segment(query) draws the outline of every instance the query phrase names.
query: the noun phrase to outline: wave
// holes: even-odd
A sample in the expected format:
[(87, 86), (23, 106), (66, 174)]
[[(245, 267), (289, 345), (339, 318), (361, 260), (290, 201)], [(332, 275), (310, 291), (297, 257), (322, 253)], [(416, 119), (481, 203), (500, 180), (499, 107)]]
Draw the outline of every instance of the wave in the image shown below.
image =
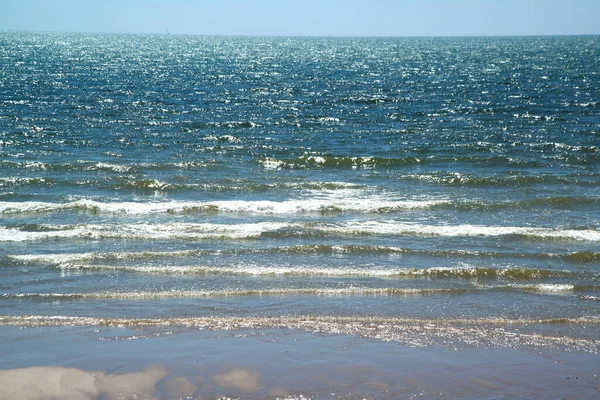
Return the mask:
[[(86, 199), (63, 203), (31, 202), (0, 202), (0, 213), (5, 214), (44, 213), (75, 210), (97, 213), (102, 213), (136, 215), (174, 213), (179, 214), (203, 212), (238, 213), (269, 214), (301, 214), (341, 212), (377, 213), (397, 210), (429, 208), (445, 202), (445, 200), (384, 200), (375, 198), (369, 199), (353, 198), (349, 199), (317, 199), (277, 201), (260, 200), (254, 201), (237, 200), (200, 202), (186, 201), (144, 202), (102, 202)], [(160, 189), (168, 184), (151, 180), (144, 183), (146, 188)]]
[[(421, 347), (432, 346), (453, 346), (457, 344), (469, 346), (488, 346), (494, 348), (543, 348), (584, 351), (596, 354), (600, 351), (600, 344), (597, 340), (556, 334), (553, 327), (567, 325), (587, 326), (600, 324), (600, 317), (551, 318), (547, 319), (525, 318), (520, 319), (490, 318), (473, 319), (463, 318), (444, 318), (434, 319), (367, 316), (318, 316), (308, 315), (286, 316), (213, 316), (203, 317), (139, 319), (113, 318), (103, 318), (87, 316), (66, 316), (16, 315), (14, 316), (0, 316), (0, 326), (31, 327), (124, 327), (140, 329), (149, 328), (168, 328), (179, 327), (215, 331), (253, 330), (270, 329), (300, 330), (317, 334), (328, 334), (357, 336)], [(540, 327), (549, 326), (550, 335), (528, 328), (532, 326)]]
[(533, 285), (515, 285), (514, 288), (521, 290), (538, 292), (547, 293), (559, 293), (572, 292), (576, 290), (577, 286), (570, 284), (535, 284)]
[(205, 291), (179, 290), (152, 292), (107, 292), (85, 293), (20, 293), (16, 294), (8, 293), (0, 294), (0, 298), (9, 299), (39, 299), (62, 300), (140, 300), (170, 298), (194, 298), (217, 297), (245, 297), (278, 296), (321, 296), (326, 297), (349, 296), (403, 296), (433, 294), (460, 294), (468, 291), (464, 289), (411, 288), (410, 288), (299, 288), (295, 289), (278, 289)]
[(385, 166), (390, 167), (417, 164), (424, 162), (426, 160), (416, 157), (393, 158), (371, 157), (354, 157), (338, 156), (316, 155), (305, 155), (295, 159), (278, 159), (267, 157), (260, 158), (259, 162), (263, 167), (268, 169), (287, 168), (293, 169), (298, 168), (322, 167), (353, 168), (372, 168)]
[[(33, 262), (45, 264), (56, 264), (80, 261), (112, 261), (175, 258), (210, 255), (294, 254), (301, 255), (319, 254), (323, 255), (340, 254), (379, 254), (388, 255), (399, 254), (432, 256), (436, 257), (509, 258), (558, 259), (574, 263), (591, 263), (600, 261), (600, 253), (587, 251), (564, 253), (529, 253), (507, 252), (494, 252), (467, 250), (439, 250), (419, 249), (390, 246), (346, 245), (335, 245), (315, 244), (313, 245), (303, 245), (257, 248), (242, 248), (211, 250), (197, 249), (161, 252), (160, 251), (124, 252), (102, 252), (80, 253), (5, 255), (10, 259), (26, 262)], [(47, 230), (43, 226), (33, 225), (32, 230)]]
[(600, 301), (600, 297), (599, 296), (587, 295), (583, 295), (579, 297), (585, 300), (598, 301)]
[(117, 164), (104, 162), (80, 161), (76, 161), (69, 163), (57, 163), (34, 161), (5, 161), (0, 162), (0, 166), (4, 168), (19, 169), (23, 169), (31, 171), (104, 171), (120, 173), (129, 173), (134, 172), (137, 168), (132, 164)]
[(0, 177), (0, 188), (5, 187), (33, 186), (42, 185), (52, 185), (54, 181), (48, 178), (40, 177)]
[(542, 206), (545, 207), (554, 207), (559, 208), (576, 206), (576, 207), (600, 205), (600, 198), (595, 198), (576, 196), (555, 196), (553, 197), (544, 197), (540, 198), (517, 201), (515, 206), (519, 208), (526, 208)]
[(593, 241), (600, 241), (600, 231), (595, 229), (577, 229), (543, 228), (504, 226), (491, 226), (466, 224), (460, 225), (424, 225), (390, 221), (386, 222), (378, 221), (353, 221), (345, 223), (341, 223), (337, 225), (325, 225), (314, 228), (325, 231), (340, 234), (363, 235), (417, 236), (477, 237), (515, 236), (530, 239), (543, 239)]
[(440, 164), (447, 165), (451, 163), (464, 163), (468, 165), (483, 165), (492, 167), (496, 166), (529, 167), (542, 167), (546, 165), (540, 160), (532, 160), (518, 159), (506, 156), (496, 155), (498, 156), (442, 156), (438, 155), (422, 156), (392, 157), (352, 156), (338, 156), (323, 154), (318, 154), (310, 155), (306, 154), (297, 158), (291, 159), (278, 159), (270, 157), (262, 157), (257, 160), (265, 169), (292, 169), (315, 168), (350, 168), (354, 169), (359, 168), (368, 169), (401, 167), (413, 165), (423, 165)]
[(482, 289), (495, 290), (514, 291), (533, 292), (545, 294), (565, 294), (577, 291), (597, 290), (599, 287), (596, 285), (588, 285), (590, 284), (579, 285), (560, 283), (546, 283), (524, 284), (519, 284), (511, 283), (513, 284), (489, 285), (476, 285), (476, 287)]
[[(138, 180), (131, 180), (121, 184), (115, 186), (116, 189), (134, 189), (147, 190), (164, 191), (174, 186), (166, 182), (160, 181), (156, 179), (140, 179)], [(177, 185), (180, 187), (183, 185)]]
[(137, 162), (131, 163), (126, 163), (102, 162), (78, 160), (70, 162), (63, 162), (59, 163), (51, 162), (29, 161), (16, 161), (2, 160), (0, 166), (4, 169), (12, 169), (32, 171), (75, 172), (107, 172), (121, 175), (139, 173), (143, 171), (152, 170), (185, 169), (183, 170), (202, 168), (216, 164), (215, 160), (208, 160), (172, 163), (141, 163)]
[(552, 197), (546, 197), (514, 201), (500, 201), (496, 202), (478, 201), (448, 202), (444, 204), (440, 204), (439, 208), (455, 209), (459, 210), (476, 211), (490, 211), (513, 210), (527, 210), (539, 208), (546, 210), (550, 208), (559, 209), (566, 209), (579, 208), (589, 206), (600, 206), (600, 199), (587, 197), (575, 196), (554, 196)]
[(503, 175), (481, 176), (452, 172), (439, 171), (439, 172), (419, 174), (409, 174), (401, 175), (399, 178), (403, 180), (416, 180), (434, 184), (456, 186), (490, 187), (501, 186), (507, 186), (511, 187), (518, 186), (525, 186), (543, 184), (568, 185), (576, 184), (581, 185), (587, 184), (592, 185), (596, 185), (597, 180), (594, 174), (581, 174), (564, 176), (550, 175)]
[(73, 225), (41, 225), (47, 229), (39, 231), (30, 231), (13, 227), (0, 227), (0, 242), (19, 242), (66, 238), (95, 239), (180, 240), (217, 239), (229, 239), (229, 240), (258, 238), (263, 234), (270, 231), (274, 231), (291, 226), (289, 223), (263, 222), (264, 223), (225, 225), (202, 223), (138, 224), (98, 225), (89, 224)]
[[(420, 318), (416, 317), (412, 318), (356, 315), (352, 316), (325, 316), (309, 315), (287, 316), (220, 316), (179, 318), (175, 317), (154, 319), (150, 318), (139, 319), (115, 318), (102, 318), (82, 316), (65, 316), (57, 315), (53, 316), (33, 315), (0, 315), (0, 325), (7, 326), (93, 326), (97, 325), (112, 326), (194, 326), (205, 325), (210, 326), (212, 321), (216, 325), (215, 329), (221, 329), (219, 322), (224, 321), (236, 322), (249, 328), (262, 326), (266, 328), (279, 326), (286, 321), (294, 321), (308, 325), (312, 323), (328, 322), (344, 324), (358, 323), (370, 326), (385, 325), (395, 325), (399, 327), (406, 325), (416, 325), (420, 327), (427, 325), (472, 325), (481, 326), (490, 325), (495, 326), (510, 325), (554, 325), (577, 324), (600, 324), (600, 316), (575, 317), (537, 318), (522, 318), (514, 319), (498, 317), (480, 318)], [(232, 327), (232, 329), (243, 329), (240, 327)], [(259, 325), (261, 321), (265, 323)]]
[(437, 203), (438, 208), (465, 210), (495, 211), (502, 210), (526, 210), (538, 208), (542, 208), (545, 210), (549, 208), (560, 209), (577, 209), (588, 206), (600, 206), (600, 198), (577, 196), (551, 196), (547, 197), (540, 197), (536, 198), (512, 201), (486, 201), (478, 200), (456, 201), (449, 201)]
[[(270, 183), (232, 180), (230, 181), (226, 180), (222, 183), (218, 182), (198, 183), (187, 183), (165, 182), (154, 179), (127, 180), (129, 181), (108, 185), (107, 187), (114, 190), (147, 190), (171, 192), (190, 190), (203, 190), (209, 192), (238, 192), (246, 194), (251, 193), (262, 193), (277, 190), (321, 190), (328, 191), (354, 189), (360, 189), (364, 187), (362, 185), (342, 182), (274, 182)], [(101, 183), (99, 187), (103, 187)]]
[[(260, 127), (261, 125), (254, 121), (221, 121), (219, 122), (190, 122), (184, 123), (182, 129), (186, 132), (192, 132), (199, 131), (207, 129), (222, 129), (251, 128)], [(230, 135), (222, 135), (217, 137), (219, 141), (220, 140), (225, 141), (240, 140), (240, 139)], [(209, 136), (204, 139), (207, 140), (215, 140), (213, 136)]]
[(595, 207), (600, 206), (600, 198), (576, 196), (554, 196), (550, 197), (543, 197), (532, 199), (522, 200), (514, 202), (509, 208), (526, 209), (540, 208), (547, 209), (551, 208), (558, 209), (580, 209), (583, 207)]
[(99, 265), (91, 264), (82, 264), (64, 257), (59, 257), (60, 262), (54, 264), (55, 268), (62, 270), (92, 271), (97, 270), (122, 271), (151, 274), (173, 274), (209, 276), (216, 275), (247, 276), (275, 276), (298, 277), (374, 277), (381, 278), (414, 279), (424, 278), (431, 279), (496, 279), (500, 278), (515, 281), (585, 277), (589, 274), (563, 270), (553, 270), (515, 267), (509, 268), (459, 267), (405, 268), (375, 267), (349, 267), (303, 266), (246, 264), (242, 264), (234, 266), (206, 266), (202, 265), (158, 266)]
[(582, 263), (592, 262), (596, 262), (600, 261), (600, 252), (584, 251), (579, 252), (575, 252), (569, 253), (562, 255), (557, 256), (571, 262)]
[(555, 240), (600, 241), (600, 231), (595, 229), (574, 229), (471, 225), (423, 225), (392, 221), (349, 221), (340, 223), (304, 222), (266, 222), (239, 224), (183, 223), (147, 224), (124, 224), (36, 225), (40, 229), (33, 230), (19, 226), (0, 227), (0, 242), (14, 242), (44, 240), (59, 238), (99, 239), (103, 238), (126, 239), (194, 240), (201, 239), (227, 239), (231, 240), (267, 237), (278, 238), (302, 236), (311, 237), (336, 235), (367, 236), (379, 235), (383, 236), (456, 237), (499, 237), (503, 236), (521, 238), (532, 240)]
[(63, 293), (0, 293), (0, 299), (76, 300), (140, 300), (186, 298), (244, 297), (277, 297), (300, 296), (323, 297), (372, 296), (416, 296), (442, 294), (447, 295), (460, 295), (482, 290), (518, 291), (552, 294), (561, 294), (579, 291), (583, 288), (570, 284), (512, 284), (508, 285), (476, 285), (470, 288), (407, 288), (387, 287), (375, 288), (359, 287), (337, 288), (289, 288), (267, 289), (206, 290), (179, 290), (157, 291), (115, 292)]
[[(304, 245), (258, 248), (244, 248), (209, 250), (186, 250), (162, 252), (149, 251), (137, 252), (68, 253), (64, 254), (40, 254), (18, 255), (6, 255), (10, 258), (27, 262), (49, 263), (53, 264), (76, 261), (129, 260), (171, 258), (178, 258), (205, 255), (239, 255), (262, 254), (296, 254), (300, 255), (321, 254), (357, 254), (361, 253), (382, 254), (409, 254), (439, 256), (472, 257), (526, 257), (526, 254), (520, 254), (463, 250), (428, 250), (383, 246), (341, 245), (330, 245), (317, 244), (313, 245)], [(570, 257), (578, 253), (570, 253), (566, 255), (546, 254), (539, 257)], [(583, 256), (581, 262), (588, 260), (594, 260), (594, 253), (590, 253), (590, 256)], [(600, 259), (600, 253), (596, 256)]]
[[(293, 188), (315, 191), (314, 198), (277, 201), (265, 200), (180, 201), (180, 200), (146, 202), (105, 202), (88, 199), (81, 199), (63, 203), (28, 201), (24, 202), (0, 201), (0, 214), (28, 214), (76, 211), (100, 214), (140, 215), (161, 214), (194, 214), (201, 213), (290, 215), (346, 213), (381, 214), (409, 210), (423, 209), (493, 211), (512, 209), (554, 208), (561, 209), (588, 206), (600, 206), (600, 199), (580, 196), (557, 196), (515, 201), (502, 201), (492, 202), (477, 200), (419, 199), (392, 199), (378, 196), (360, 197), (360, 190), (356, 187), (344, 187), (336, 183), (317, 183), (298, 186), (294, 185)], [(171, 184), (153, 179), (135, 180), (110, 186), (114, 189), (128, 189), (162, 191), (173, 191), (183, 189), (200, 189), (213, 191), (236, 190), (236, 186), (213, 184)], [(293, 186), (279, 187), (254, 185), (250, 187), (237, 186), (239, 190), (267, 191), (275, 189), (289, 190)]]
[[(50, 177), (10, 177), (0, 178), (0, 188), (33, 187), (57, 187), (82, 186), (99, 190), (153, 191), (167, 192), (204, 191), (214, 193), (214, 192), (261, 193), (269, 192), (275, 190), (316, 190), (331, 191), (349, 189), (362, 189), (363, 185), (353, 183), (317, 181), (311, 182), (257, 182), (225, 179), (218, 182), (186, 183), (171, 181), (167, 182), (152, 178), (137, 178), (131, 175), (110, 177), (99, 177), (90, 175), (83, 179), (69, 179), (56, 176)], [(178, 168), (188, 168), (189, 163), (178, 163)]]

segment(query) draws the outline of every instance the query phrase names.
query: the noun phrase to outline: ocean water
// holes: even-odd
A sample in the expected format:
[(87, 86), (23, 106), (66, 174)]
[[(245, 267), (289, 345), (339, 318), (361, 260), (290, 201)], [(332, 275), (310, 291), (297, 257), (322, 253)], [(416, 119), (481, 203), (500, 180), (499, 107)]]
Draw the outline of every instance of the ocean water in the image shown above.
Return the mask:
[(600, 343), (600, 37), (432, 38), (269, 38), (31, 33), (1, 32), (0, 43), (0, 324), (4, 326), (123, 326), (140, 330), (174, 326), (208, 329), (299, 329), (311, 332), (355, 335), (416, 346), (541, 348), (597, 353)]

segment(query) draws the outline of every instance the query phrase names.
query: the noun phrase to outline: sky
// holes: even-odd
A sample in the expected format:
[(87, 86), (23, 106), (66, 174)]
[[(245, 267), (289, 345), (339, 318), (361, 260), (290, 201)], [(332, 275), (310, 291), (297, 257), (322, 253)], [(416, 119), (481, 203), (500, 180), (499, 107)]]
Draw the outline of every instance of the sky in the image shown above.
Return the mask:
[(0, 30), (129, 33), (278, 36), (479, 36), (600, 34), (600, 0), (0, 0)]

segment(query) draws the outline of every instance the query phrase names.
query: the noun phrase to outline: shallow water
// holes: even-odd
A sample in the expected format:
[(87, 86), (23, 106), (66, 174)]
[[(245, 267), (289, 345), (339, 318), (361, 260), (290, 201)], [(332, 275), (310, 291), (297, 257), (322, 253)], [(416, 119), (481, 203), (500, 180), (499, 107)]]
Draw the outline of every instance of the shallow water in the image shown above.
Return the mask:
[(600, 73), (594, 66), (600, 58), (600, 37), (454, 38), (264, 38), (16, 33), (0, 33), (0, 306), (0, 324), (11, 326), (192, 326), (204, 329), (239, 328), (260, 330), (270, 327), (381, 338), (415, 346), (500, 347), (598, 351), (600, 280)]
[[(270, 329), (223, 331), (197, 331), (186, 328), (114, 328), (100, 327), (92, 331), (87, 328), (54, 327), (19, 330), (21, 340), (13, 342), (3, 358), (13, 369), (0, 370), (0, 387), (5, 395), (21, 400), (45, 397), (84, 399), (92, 398), (213, 399), (234, 398), (253, 399), (385, 399), (438, 398), (446, 399), (517, 398), (547, 397), (592, 399), (596, 397), (600, 382), (595, 354), (583, 353), (550, 352), (542, 354), (504, 349), (446, 349), (435, 346), (414, 348), (380, 340), (362, 339), (355, 335), (312, 335), (303, 331)], [(35, 355), (26, 349), (44, 344), (45, 351)], [(1, 327), (0, 334), (4, 337), (14, 335), (9, 327)]]

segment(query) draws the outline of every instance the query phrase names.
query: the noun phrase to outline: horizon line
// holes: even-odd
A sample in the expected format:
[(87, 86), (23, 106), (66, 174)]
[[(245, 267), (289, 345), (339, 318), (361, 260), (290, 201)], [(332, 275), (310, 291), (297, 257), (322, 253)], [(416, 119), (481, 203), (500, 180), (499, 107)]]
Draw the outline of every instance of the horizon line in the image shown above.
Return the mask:
[(600, 33), (563, 33), (515, 34), (459, 34), (437, 35), (305, 35), (283, 34), (222, 34), (200, 33), (172, 33), (167, 30), (163, 33), (151, 32), (117, 32), (62, 30), (26, 29), (0, 29), (0, 32), (27, 33), (45, 33), (68, 34), (112, 35), (151, 36), (187, 36), (210, 37), (228, 37), (283, 38), (494, 38), (539, 37), (558, 37), (591, 36), (600, 36)]

